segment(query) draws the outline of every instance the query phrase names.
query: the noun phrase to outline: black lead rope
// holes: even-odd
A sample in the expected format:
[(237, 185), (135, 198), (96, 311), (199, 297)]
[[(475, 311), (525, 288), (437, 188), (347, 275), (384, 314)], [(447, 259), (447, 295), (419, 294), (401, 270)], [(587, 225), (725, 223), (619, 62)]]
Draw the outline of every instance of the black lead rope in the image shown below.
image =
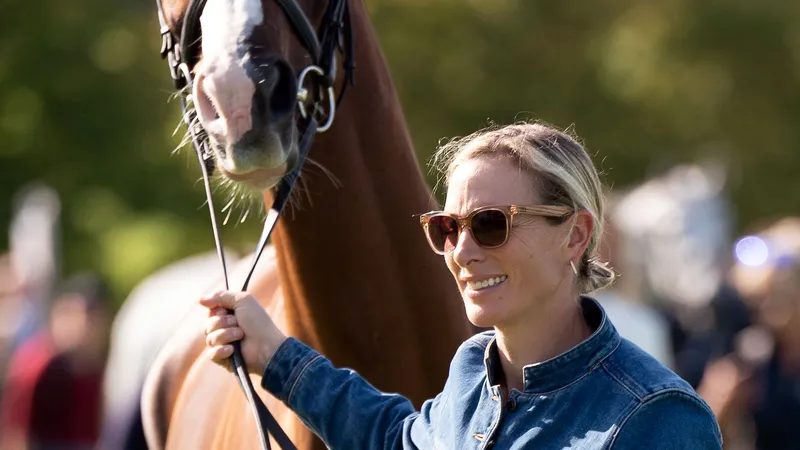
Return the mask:
[[(263, 230), (255, 251), (251, 266), (241, 289), (242, 292), (246, 291), (261, 255), (266, 246), (278, 220), (289, 199), (294, 186), (306, 159), (317, 130), (317, 121), (310, 115), (298, 144), (298, 160), (295, 168), (289, 174), (285, 175), (279, 185), (272, 207), (268, 210)], [(247, 399), (256, 420), (262, 447), (271, 450), (268, 433), (272, 434), (282, 450), (297, 450), (256, 392), (248, 373), (241, 349), (240, 340), (233, 343), (234, 352), (230, 360), (232, 370), (237, 376), (237, 380)], [(221, 236), (218, 229), (210, 182), (209, 171), (204, 159), (204, 150), (205, 142), (201, 143), (195, 130), (190, 127), (190, 133), (202, 171), (209, 212), (218, 256), (221, 263), (226, 291), (230, 289), (226, 262), (224, 254)], [(184, 102), (182, 105), (185, 118), (188, 113)]]
[[(331, 0), (319, 31), (315, 32), (309, 20), (295, 0), (276, 0), (284, 12), (301, 43), (310, 54), (316, 65), (306, 68), (303, 73), (316, 73), (319, 77), (320, 95), (329, 95), (330, 107), (327, 120), (321, 127), (318, 121), (320, 112), (317, 108), (322, 99), (313, 100), (304, 96), (303, 102), (310, 100), (315, 108), (307, 112), (301, 107), (302, 120), (298, 126), (301, 136), (298, 145), (297, 163), (291, 172), (285, 175), (279, 184), (271, 207), (267, 212), (263, 230), (258, 242), (249, 271), (240, 291), (246, 291), (260, 257), (289, 199), (294, 186), (304, 164), (315, 136), (329, 128), (347, 87), (354, 84), (354, 60), (352, 28), (347, 0)], [(161, 1), (156, 0), (162, 41), (160, 53), (168, 62), (175, 89), (190, 89), (193, 83), (191, 72), (200, 56), (197, 47), (201, 40), (202, 32), (199, 20), (207, 0), (190, 0), (183, 21), (180, 38), (174, 36), (167, 23)], [(263, 450), (271, 450), (268, 432), (283, 450), (297, 450), (256, 392), (246, 368), (239, 341), (233, 343), (234, 350), (230, 363), (255, 417)], [(218, 257), (221, 263), (226, 290), (230, 290), (227, 267), (213, 203), (210, 176), (214, 169), (214, 157), (207, 141), (201, 137), (203, 129), (194, 119), (187, 105), (188, 94), (184, 92), (180, 96), (183, 119), (188, 128), (201, 168)], [(344, 80), (338, 99), (333, 99), (333, 85), (336, 78), (336, 63), (335, 54), (337, 50), (343, 54)], [(300, 76), (298, 88), (303, 89), (304, 74)]]

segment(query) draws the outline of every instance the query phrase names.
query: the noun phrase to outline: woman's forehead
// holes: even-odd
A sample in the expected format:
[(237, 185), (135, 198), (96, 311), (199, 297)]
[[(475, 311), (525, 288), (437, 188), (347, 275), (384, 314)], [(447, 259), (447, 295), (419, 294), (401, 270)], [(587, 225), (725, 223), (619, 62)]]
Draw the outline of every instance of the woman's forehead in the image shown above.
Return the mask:
[(531, 173), (509, 159), (475, 158), (459, 164), (451, 174), (448, 189), (445, 210), (454, 213), (464, 214), (478, 207), (490, 205), (508, 205), (512, 204), (527, 205), (535, 204), (537, 199), (534, 179)]

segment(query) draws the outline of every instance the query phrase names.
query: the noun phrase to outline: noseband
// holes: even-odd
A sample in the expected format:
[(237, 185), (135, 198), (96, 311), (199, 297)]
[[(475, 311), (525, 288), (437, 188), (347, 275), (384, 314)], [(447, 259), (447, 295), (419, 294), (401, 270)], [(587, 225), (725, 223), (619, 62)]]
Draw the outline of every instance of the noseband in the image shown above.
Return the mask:
[[(315, 135), (324, 132), (332, 125), (336, 110), (348, 85), (353, 83), (354, 66), (352, 33), (347, 0), (331, 0), (318, 33), (314, 29), (309, 19), (295, 0), (275, 0), (283, 11), (297, 37), (314, 62), (300, 72), (297, 82), (298, 128), (301, 136), (298, 143), (298, 159), (295, 167), (283, 177), (277, 189), (272, 206), (267, 213), (263, 230), (258, 242), (251, 265), (241, 291), (247, 289), (257, 263), (286, 204), (308, 154)], [(200, 19), (207, 0), (190, 0), (182, 25), (179, 39), (174, 35), (167, 24), (161, 1), (156, 0), (162, 40), (161, 56), (167, 59), (175, 88), (180, 91), (182, 117), (189, 130), (191, 140), (196, 152), (203, 176), (214, 238), (224, 277), (226, 289), (230, 289), (225, 259), (214, 210), (209, 175), (214, 169), (214, 157), (207, 140), (202, 138), (203, 130), (192, 109), (188, 108), (193, 80), (192, 72), (200, 58), (202, 34)], [(270, 449), (268, 431), (284, 450), (296, 449), (255, 391), (242, 356), (240, 344), (237, 340), (231, 360), (231, 366), (255, 416), (263, 449)], [(344, 57), (345, 78), (338, 99), (333, 98), (337, 67), (336, 54), (338, 50)], [(318, 88), (316, 94), (307, 85)], [(327, 113), (323, 106), (327, 98)]]

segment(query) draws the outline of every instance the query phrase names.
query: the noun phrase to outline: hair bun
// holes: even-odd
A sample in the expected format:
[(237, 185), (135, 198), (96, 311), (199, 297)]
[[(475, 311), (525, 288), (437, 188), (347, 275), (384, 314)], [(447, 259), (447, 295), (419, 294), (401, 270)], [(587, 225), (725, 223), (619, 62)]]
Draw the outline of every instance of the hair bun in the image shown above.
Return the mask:
[(616, 277), (616, 274), (612, 268), (608, 266), (608, 262), (601, 262), (598, 258), (594, 257), (588, 260), (585, 265), (585, 275), (584, 293), (589, 293), (604, 288), (613, 283)]

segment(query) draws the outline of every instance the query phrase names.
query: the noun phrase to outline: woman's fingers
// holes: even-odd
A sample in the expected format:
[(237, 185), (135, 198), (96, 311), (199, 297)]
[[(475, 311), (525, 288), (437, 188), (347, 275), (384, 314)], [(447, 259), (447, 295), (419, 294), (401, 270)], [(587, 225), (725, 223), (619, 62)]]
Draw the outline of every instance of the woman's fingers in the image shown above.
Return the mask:
[(231, 327), (238, 326), (238, 323), (235, 316), (230, 314), (223, 315), (214, 315), (207, 319), (205, 332), (207, 336), (214, 331), (219, 329)]
[(237, 293), (228, 291), (218, 291), (209, 296), (202, 297), (199, 301), (200, 304), (210, 309), (220, 308), (230, 310), (234, 309), (240, 297)]
[(212, 347), (208, 349), (209, 358), (216, 363), (223, 365), (227, 368), (227, 359), (231, 357), (233, 353), (233, 345), (221, 345), (223, 346)]
[(208, 317), (220, 316), (223, 315), (231, 314), (231, 311), (228, 310), (224, 308), (218, 307), (214, 308), (210, 308), (208, 311)]
[(209, 347), (216, 347), (230, 344), (243, 338), (243, 333), (241, 329), (237, 327), (230, 327), (226, 328), (222, 328), (214, 330), (207, 335), (206, 342)]

